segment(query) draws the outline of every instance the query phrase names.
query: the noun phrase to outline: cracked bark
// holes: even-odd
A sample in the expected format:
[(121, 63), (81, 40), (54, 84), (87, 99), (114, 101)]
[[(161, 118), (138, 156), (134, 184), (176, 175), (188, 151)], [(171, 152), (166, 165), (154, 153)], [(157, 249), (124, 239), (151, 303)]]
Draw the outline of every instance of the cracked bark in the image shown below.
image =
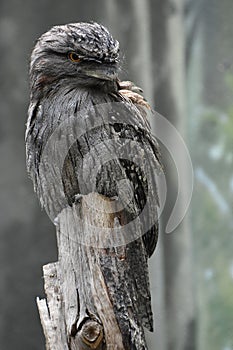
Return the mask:
[[(100, 259), (104, 254), (108, 254), (106, 249), (100, 247), (100, 242), (96, 240), (96, 227), (114, 227), (114, 217), (111, 213), (113, 210), (114, 202), (96, 193), (91, 193), (86, 196), (93, 204), (93, 208), (101, 208), (101, 211), (89, 208), (84, 199), (61, 212), (56, 221), (58, 249), (58, 262), (46, 265), (43, 269), (47, 299), (37, 300), (41, 321), (46, 339), (46, 350), (63, 349), (77, 349), (81, 350), (90, 349), (124, 349), (122, 337), (113, 309), (101, 269)], [(84, 237), (86, 233), (92, 241), (92, 246), (83, 241), (78, 241), (77, 237)], [(111, 254), (112, 263), (121, 257)]]

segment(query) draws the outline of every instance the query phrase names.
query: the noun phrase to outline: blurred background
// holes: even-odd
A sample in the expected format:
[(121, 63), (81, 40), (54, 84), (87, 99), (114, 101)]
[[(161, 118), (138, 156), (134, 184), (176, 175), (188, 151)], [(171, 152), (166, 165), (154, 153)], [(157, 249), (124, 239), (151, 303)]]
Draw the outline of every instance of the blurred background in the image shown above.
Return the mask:
[[(0, 350), (44, 350), (45, 345), (35, 301), (36, 296), (43, 296), (42, 265), (57, 260), (55, 228), (41, 209), (25, 170), (25, 155), (24, 136), (29, 98), (28, 79), (29, 57), (36, 39), (53, 25), (73, 22), (94, 20), (106, 25), (110, 31), (120, 42), (124, 57), (122, 78), (129, 78), (142, 87), (151, 105), (174, 125), (185, 140), (191, 154), (194, 171), (194, 191), (189, 211), (181, 225), (171, 234), (164, 234), (164, 228), (175, 202), (177, 191), (177, 172), (172, 158), (162, 145), (162, 151), (165, 165), (168, 190), (167, 202), (161, 220), (161, 230), (159, 246), (150, 262), (155, 326), (155, 332), (148, 335), (148, 345), (150, 350), (233, 350), (233, 219), (232, 215), (233, 199), (233, 29), (232, 21), (233, 11), (233, 0), (84, 0), (40, 0), (0, 0), (0, 157), (1, 161), (0, 188)], [(186, 182), (181, 184), (185, 194)]]

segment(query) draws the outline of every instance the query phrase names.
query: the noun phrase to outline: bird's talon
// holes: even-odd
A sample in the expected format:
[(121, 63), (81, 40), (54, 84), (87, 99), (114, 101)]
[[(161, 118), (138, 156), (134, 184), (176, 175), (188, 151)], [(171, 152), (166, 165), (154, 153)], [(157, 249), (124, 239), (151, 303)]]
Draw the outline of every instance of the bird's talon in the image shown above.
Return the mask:
[(131, 90), (134, 92), (139, 93), (143, 93), (143, 92), (142, 88), (141, 88), (137, 86), (133, 86)]
[(144, 98), (143, 96), (137, 93), (126, 89), (123, 89), (119, 91), (120, 94), (126, 98), (130, 99), (132, 102), (139, 105), (148, 108), (146, 109), (151, 109), (150, 105), (149, 104)]
[(132, 91), (138, 93), (143, 93), (143, 91), (140, 87), (136, 86), (133, 82), (129, 81), (120, 81), (118, 82), (120, 90), (127, 90)]

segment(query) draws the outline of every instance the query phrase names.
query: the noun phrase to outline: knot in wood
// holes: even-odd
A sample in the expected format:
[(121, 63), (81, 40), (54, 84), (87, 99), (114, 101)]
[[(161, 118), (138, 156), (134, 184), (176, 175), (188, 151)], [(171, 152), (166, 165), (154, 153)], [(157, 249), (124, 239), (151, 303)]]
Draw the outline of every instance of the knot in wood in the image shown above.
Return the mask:
[(83, 342), (91, 349), (98, 349), (99, 346), (103, 339), (103, 329), (101, 325), (97, 322), (92, 320), (87, 320), (89, 321), (85, 322), (81, 329), (80, 335), (82, 339)]

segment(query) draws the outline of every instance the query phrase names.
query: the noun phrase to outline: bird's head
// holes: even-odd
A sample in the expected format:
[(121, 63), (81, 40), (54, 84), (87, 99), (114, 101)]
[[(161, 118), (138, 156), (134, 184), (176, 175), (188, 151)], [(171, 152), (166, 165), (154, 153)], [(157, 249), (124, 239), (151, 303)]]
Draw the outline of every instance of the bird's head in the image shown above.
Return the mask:
[(31, 85), (32, 90), (43, 90), (50, 87), (55, 83), (62, 81), (73, 86), (101, 86), (111, 81), (116, 81), (119, 67), (119, 43), (112, 36), (105, 27), (96, 23), (75, 23), (54, 27), (39, 38), (32, 53), (30, 69)]

